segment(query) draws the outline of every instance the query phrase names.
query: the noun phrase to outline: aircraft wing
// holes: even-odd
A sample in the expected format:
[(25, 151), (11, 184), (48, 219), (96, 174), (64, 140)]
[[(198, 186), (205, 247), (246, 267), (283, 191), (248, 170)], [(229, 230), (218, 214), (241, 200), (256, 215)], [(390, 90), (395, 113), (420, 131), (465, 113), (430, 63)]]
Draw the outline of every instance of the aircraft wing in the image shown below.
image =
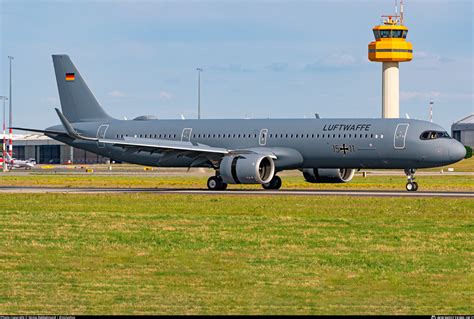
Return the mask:
[(98, 139), (98, 143), (109, 144), (129, 149), (134, 149), (153, 152), (168, 151), (184, 151), (200, 153), (215, 154), (225, 155), (231, 153), (229, 149), (214, 147), (203, 144), (187, 142), (158, 139), (124, 137), (124, 139)]

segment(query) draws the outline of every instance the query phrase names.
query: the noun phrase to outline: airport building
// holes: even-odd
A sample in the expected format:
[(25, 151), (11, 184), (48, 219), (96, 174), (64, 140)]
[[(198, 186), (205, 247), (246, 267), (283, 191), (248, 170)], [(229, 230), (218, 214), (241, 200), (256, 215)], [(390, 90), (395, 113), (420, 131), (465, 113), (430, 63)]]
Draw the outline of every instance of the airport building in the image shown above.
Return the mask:
[(452, 137), (459, 141), (463, 144), (474, 148), (474, 114), (472, 114), (452, 124), (451, 129)]
[[(80, 164), (84, 164), (107, 163), (110, 159), (99, 155), (82, 150), (74, 148), (65, 144), (50, 138), (42, 134), (13, 134), (13, 157), (20, 160), (35, 159), (37, 164), (65, 164), (69, 163)], [(0, 138), (3, 138), (3, 134), (0, 134)], [(6, 137), (8, 138), (8, 133)]]

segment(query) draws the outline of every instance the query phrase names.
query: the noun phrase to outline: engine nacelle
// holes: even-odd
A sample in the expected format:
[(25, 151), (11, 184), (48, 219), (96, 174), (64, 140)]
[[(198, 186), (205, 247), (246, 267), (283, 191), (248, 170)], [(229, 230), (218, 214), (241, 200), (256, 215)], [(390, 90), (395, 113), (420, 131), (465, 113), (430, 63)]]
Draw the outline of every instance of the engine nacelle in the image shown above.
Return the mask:
[(273, 159), (269, 155), (253, 154), (243, 154), (239, 155), (230, 155), (223, 158), (220, 165), (220, 174), (224, 182), (228, 184), (265, 184), (270, 182), (275, 173), (275, 167)]
[(355, 173), (355, 169), (323, 169), (311, 168), (303, 169), (303, 174), (306, 181), (312, 183), (340, 183), (347, 182), (351, 181)]

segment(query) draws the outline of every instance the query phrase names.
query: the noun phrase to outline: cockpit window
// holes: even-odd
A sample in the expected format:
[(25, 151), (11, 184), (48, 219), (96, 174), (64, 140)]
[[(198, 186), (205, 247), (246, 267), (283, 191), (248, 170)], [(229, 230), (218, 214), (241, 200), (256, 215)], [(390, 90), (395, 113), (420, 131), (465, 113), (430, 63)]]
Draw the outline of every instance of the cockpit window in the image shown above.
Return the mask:
[(449, 134), (445, 131), (425, 131), (420, 135), (420, 139), (423, 140), (429, 140), (441, 138), (450, 138)]

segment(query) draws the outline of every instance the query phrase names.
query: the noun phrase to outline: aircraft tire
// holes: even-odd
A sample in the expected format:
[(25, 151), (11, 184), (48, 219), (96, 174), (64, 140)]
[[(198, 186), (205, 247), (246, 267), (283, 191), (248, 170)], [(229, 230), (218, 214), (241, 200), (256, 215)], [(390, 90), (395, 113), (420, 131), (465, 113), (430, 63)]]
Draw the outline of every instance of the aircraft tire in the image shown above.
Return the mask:
[(281, 188), (282, 184), (281, 178), (280, 177), (275, 175), (271, 180), (269, 183), (263, 184), (262, 185), (263, 188), (265, 189), (272, 190), (276, 190)]
[(416, 182), (408, 182), (406, 185), (406, 190), (409, 191), (416, 191), (418, 188), (418, 186)]
[(227, 188), (227, 184), (223, 182), (221, 177), (219, 176), (211, 176), (208, 180), (207, 182), (207, 186), (209, 190), (224, 190)]
[(207, 182), (207, 186), (209, 190), (219, 190), (220, 185), (221, 183), (219, 179), (215, 176), (211, 176), (208, 180)]

